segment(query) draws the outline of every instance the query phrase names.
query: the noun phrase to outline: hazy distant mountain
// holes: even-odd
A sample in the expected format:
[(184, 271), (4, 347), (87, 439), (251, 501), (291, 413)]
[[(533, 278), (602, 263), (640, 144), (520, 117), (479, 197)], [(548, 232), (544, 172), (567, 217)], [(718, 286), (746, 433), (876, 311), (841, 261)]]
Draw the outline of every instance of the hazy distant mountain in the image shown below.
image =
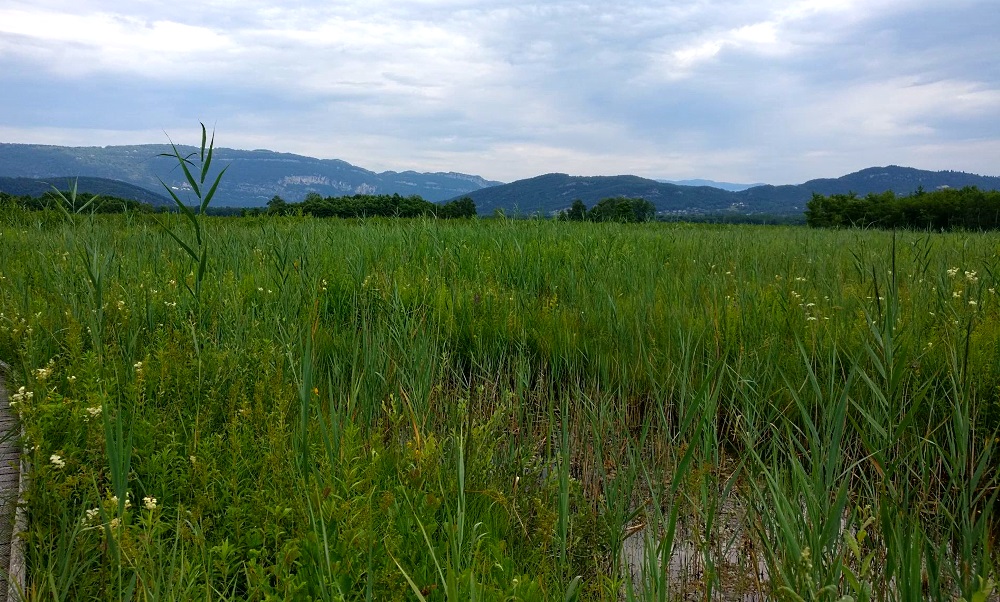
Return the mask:
[(725, 182), (703, 179), (669, 180), (657, 179), (658, 182), (675, 184), (685, 186), (706, 186), (734, 192), (741, 191), (753, 187), (766, 185), (763, 183), (745, 184)]
[[(214, 165), (229, 165), (212, 205), (239, 207), (262, 206), (276, 194), (290, 202), (300, 202), (308, 192), (314, 192), (324, 196), (338, 196), (362, 193), (417, 195), (434, 202), (445, 200), (497, 183), (477, 176), (458, 173), (372, 172), (340, 160), (324, 160), (292, 154), (261, 150), (250, 151), (216, 148)], [(177, 167), (176, 161), (157, 155), (172, 152), (169, 145), (112, 146), (102, 147), (70, 147), (16, 144), (0, 144), (0, 177), (55, 178), (76, 175), (115, 179), (165, 194), (158, 178), (182, 193), (187, 187), (183, 174)], [(193, 147), (178, 146), (183, 154), (196, 151)]]
[(896, 166), (870, 168), (834, 179), (816, 179), (797, 185), (772, 186), (762, 185), (735, 192), (707, 186), (686, 186), (629, 176), (580, 177), (563, 174), (549, 174), (470, 192), (468, 196), (475, 201), (480, 213), (489, 213), (499, 208), (507, 212), (551, 214), (569, 207), (576, 198), (590, 206), (604, 198), (612, 196), (641, 197), (653, 203), (661, 214), (688, 214), (725, 213), (791, 215), (802, 213), (814, 192), (826, 195), (854, 192), (863, 195), (891, 190), (901, 195), (909, 194), (921, 187), (929, 191), (944, 187), (975, 186), (985, 190), (1000, 190), (1000, 177), (983, 176), (953, 171), (934, 172)]
[(120, 181), (105, 178), (85, 177), (56, 177), (43, 179), (0, 177), (0, 191), (17, 196), (39, 197), (48, 192), (52, 192), (54, 187), (62, 191), (72, 190), (75, 181), (78, 193), (89, 193), (109, 197), (133, 200), (156, 206), (172, 204), (167, 196), (154, 193), (144, 188)]
[[(327, 197), (365, 193), (415, 195), (437, 202), (468, 196), (474, 200), (481, 215), (500, 209), (512, 213), (548, 215), (567, 208), (578, 198), (589, 206), (606, 197), (643, 197), (653, 203), (661, 214), (690, 215), (713, 213), (800, 215), (814, 192), (825, 195), (852, 192), (862, 195), (889, 190), (906, 195), (922, 187), (928, 191), (947, 186), (1000, 190), (1000, 178), (950, 171), (933, 172), (897, 166), (873, 167), (837, 178), (811, 180), (799, 185), (759, 185), (737, 191), (720, 189), (744, 185), (700, 180), (682, 181), (697, 184), (708, 181), (716, 186), (682, 184), (652, 180), (629, 175), (580, 177), (563, 174), (547, 174), (507, 184), (488, 181), (478, 176), (456, 173), (372, 172), (339, 160), (325, 160), (265, 150), (248, 151), (218, 148), (215, 157), (215, 165), (230, 165), (212, 205), (219, 207), (262, 206), (276, 194), (290, 202), (299, 202), (311, 191)], [(163, 204), (167, 198), (158, 177), (184, 197), (187, 184), (175, 161), (157, 155), (171, 151), (169, 145), (88, 147), (0, 144), (0, 177), (37, 179), (33, 189), (39, 194), (49, 190), (48, 183), (64, 188), (66, 181), (79, 174), (80, 190)], [(127, 189), (109, 180), (118, 180), (146, 190)], [(195, 152), (193, 147), (178, 147), (182, 153)]]

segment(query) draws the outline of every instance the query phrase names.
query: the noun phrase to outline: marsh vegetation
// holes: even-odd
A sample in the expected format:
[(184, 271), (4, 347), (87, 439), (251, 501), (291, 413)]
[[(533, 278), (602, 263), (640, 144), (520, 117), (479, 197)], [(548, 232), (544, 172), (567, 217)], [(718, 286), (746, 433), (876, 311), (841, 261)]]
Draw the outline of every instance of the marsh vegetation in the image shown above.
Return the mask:
[(30, 461), (27, 600), (463, 600), (772, 599), (805, 600), (984, 600), (996, 578), (997, 429), (1000, 424), (1000, 308), (996, 291), (1000, 258), (995, 234), (934, 234), (771, 227), (487, 220), (323, 220), (307, 217), (220, 219), (197, 214), (100, 216), (10, 209), (0, 216), (0, 358), (14, 366), (12, 399), (26, 429), (23, 444)]

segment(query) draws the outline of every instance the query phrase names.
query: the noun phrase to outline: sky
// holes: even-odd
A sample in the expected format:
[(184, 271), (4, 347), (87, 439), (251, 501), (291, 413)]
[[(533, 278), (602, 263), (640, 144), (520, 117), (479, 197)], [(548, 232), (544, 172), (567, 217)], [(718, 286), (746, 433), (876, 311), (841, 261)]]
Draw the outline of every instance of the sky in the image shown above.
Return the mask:
[(889, 164), (1000, 175), (1000, 11), (997, 0), (684, 0), (669, 1), (588, 0), (303, 0), (288, 4), (259, 0), (209, 0), (167, 3), (159, 0), (3, 0), (0, 4), (0, 142), (80, 146), (200, 141), (199, 121), (216, 130), (217, 146), (246, 149), (263, 148), (349, 162), (369, 170), (457, 171), (506, 182), (551, 172), (585, 175), (631, 174), (662, 179), (706, 178), (732, 182), (798, 183), (817, 177), (835, 177), (870, 166)]

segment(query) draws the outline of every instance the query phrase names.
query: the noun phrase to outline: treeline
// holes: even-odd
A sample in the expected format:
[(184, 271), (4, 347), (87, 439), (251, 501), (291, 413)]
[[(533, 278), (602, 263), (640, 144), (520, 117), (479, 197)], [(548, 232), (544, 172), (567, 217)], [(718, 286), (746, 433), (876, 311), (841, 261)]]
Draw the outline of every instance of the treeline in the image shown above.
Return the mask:
[[(102, 196), (89, 193), (78, 193), (75, 198), (75, 206), (66, 208), (73, 211), (86, 207), (85, 211), (102, 214), (123, 213), (127, 211), (147, 213), (153, 212), (154, 208), (149, 204), (133, 200), (109, 196)], [(28, 211), (41, 211), (47, 209), (57, 209), (60, 204), (65, 206), (65, 202), (55, 191), (49, 192), (37, 197), (22, 195), (14, 195), (0, 191), (0, 208), (9, 207), (15, 207)], [(68, 191), (61, 191), (66, 200), (70, 200), (72, 194)]]
[(849, 227), (853, 226), (886, 228), (991, 230), (1000, 229), (1000, 191), (984, 191), (972, 186), (958, 189), (944, 189), (928, 192), (919, 189), (911, 195), (899, 196), (890, 191), (878, 194), (873, 193), (860, 197), (854, 193), (825, 196), (814, 193), (806, 211), (806, 223), (813, 227)]
[(307, 215), (317, 217), (359, 218), (376, 217), (411, 217), (470, 218), (478, 215), (474, 201), (468, 197), (442, 204), (436, 204), (414, 195), (404, 197), (398, 194), (387, 195), (373, 195), (359, 194), (351, 196), (333, 197), (324, 197), (315, 193), (309, 193), (301, 203), (288, 203), (279, 196), (273, 197), (267, 204), (266, 209), (257, 212), (268, 215)]
[[(317, 217), (361, 218), (366, 217), (413, 217), (464, 218), (477, 216), (476, 205), (471, 198), (466, 197), (444, 204), (436, 204), (415, 195), (406, 197), (398, 195), (357, 195), (346, 197), (324, 197), (312, 192), (300, 203), (288, 203), (279, 196), (273, 197), (264, 208), (208, 207), (207, 212), (211, 215), (229, 217), (271, 215), (307, 215)], [(81, 192), (76, 195), (75, 207), (68, 207), (72, 212), (86, 206), (86, 212), (106, 214), (129, 211), (147, 213), (177, 211), (175, 206), (154, 207), (146, 203), (132, 200)], [(7, 207), (30, 211), (54, 210), (64, 202), (54, 190), (39, 196), (15, 195), (0, 191), (0, 210)], [(69, 191), (62, 191), (63, 196), (68, 200), (71, 196)]]
[(590, 209), (580, 199), (574, 200), (570, 208), (559, 212), (558, 219), (569, 221), (622, 222), (643, 222), (650, 221), (655, 218), (656, 212), (655, 206), (650, 202), (642, 198), (610, 197), (601, 200)]

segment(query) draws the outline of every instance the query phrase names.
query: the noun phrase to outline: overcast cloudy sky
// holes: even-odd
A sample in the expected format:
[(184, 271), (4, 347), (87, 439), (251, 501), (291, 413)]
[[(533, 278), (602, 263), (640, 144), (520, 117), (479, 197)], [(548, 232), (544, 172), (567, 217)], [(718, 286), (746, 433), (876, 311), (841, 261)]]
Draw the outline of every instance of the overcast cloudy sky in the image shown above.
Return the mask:
[(893, 164), (1000, 175), (1000, 7), (997, 0), (736, 0), (616, 1), (556, 0), (307, 0), (285, 4), (261, 0), (208, 0), (168, 4), (159, 0), (3, 0), (0, 4), (0, 142), (94, 145), (165, 142), (165, 132), (178, 142), (196, 143), (199, 120), (216, 127), (219, 146), (269, 149), (344, 160), (372, 170), (460, 171), (506, 181), (557, 171), (578, 175), (634, 174), (656, 178), (705, 178), (742, 182), (796, 183), (815, 177), (835, 177), (867, 166)]

